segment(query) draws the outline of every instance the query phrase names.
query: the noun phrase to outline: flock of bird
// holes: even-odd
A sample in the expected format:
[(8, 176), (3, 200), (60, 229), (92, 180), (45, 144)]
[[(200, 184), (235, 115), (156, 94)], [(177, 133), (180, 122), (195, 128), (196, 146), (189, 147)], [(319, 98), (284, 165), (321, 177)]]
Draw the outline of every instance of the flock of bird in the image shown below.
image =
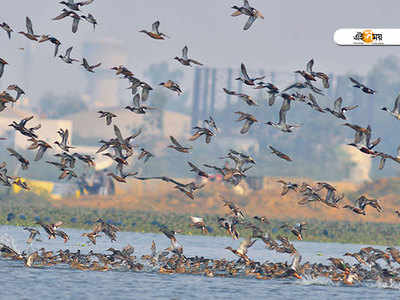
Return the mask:
[[(219, 259), (213, 259), (196, 256), (189, 257), (184, 254), (183, 247), (178, 241), (176, 236), (177, 232), (159, 224), (160, 231), (170, 240), (171, 246), (162, 250), (158, 250), (153, 239), (149, 254), (145, 254), (138, 258), (135, 254), (135, 248), (129, 244), (120, 250), (111, 247), (106, 250), (110, 254), (104, 254), (91, 250), (86, 254), (69, 250), (47, 251), (43, 247), (29, 254), (24, 251), (20, 253), (8, 245), (0, 242), (0, 253), (2, 258), (19, 261), (23, 261), (25, 266), (29, 268), (45, 268), (57, 265), (64, 265), (76, 270), (90, 271), (128, 270), (136, 272), (156, 272), (164, 274), (184, 273), (201, 275), (209, 277), (247, 277), (266, 280), (291, 278), (304, 279), (313, 279), (325, 277), (335, 282), (347, 285), (360, 284), (364, 282), (378, 281), (389, 285), (400, 281), (400, 267), (393, 266), (400, 263), (400, 251), (393, 247), (388, 247), (385, 251), (371, 247), (365, 247), (354, 253), (346, 252), (343, 256), (352, 257), (356, 262), (352, 265), (345, 262), (342, 258), (332, 257), (327, 258), (330, 264), (314, 263), (307, 262), (301, 263), (302, 257), (286, 235), (278, 235), (276, 240), (263, 228), (270, 223), (265, 217), (255, 216), (250, 218), (243, 209), (233, 202), (222, 199), (225, 206), (229, 209), (231, 215), (218, 219), (219, 226), (225, 229), (235, 239), (239, 239), (238, 227), (249, 230), (250, 234), (242, 241), (237, 249), (230, 247), (224, 248), (237, 256), (237, 260)], [(294, 256), (292, 263), (273, 263), (268, 261), (261, 263), (252, 259), (248, 256), (248, 251), (257, 241), (261, 241), (268, 250), (289, 254)], [(95, 246), (102, 233), (113, 242), (117, 241), (117, 234), (120, 230), (117, 226), (107, 223), (98, 218), (91, 232), (82, 233), (81, 237), (87, 237), (89, 242)], [(63, 224), (59, 221), (53, 224), (47, 224), (37, 221), (47, 235), (49, 240), (58, 237), (62, 238), (66, 244), (69, 240), (69, 235), (58, 228)], [(293, 225), (286, 223), (281, 225), (299, 240), (303, 240), (303, 231), (307, 229), (307, 223), (303, 222)], [(23, 227), (29, 234), (26, 242), (30, 245), (42, 241), (39, 237), (41, 233), (35, 228)], [(203, 218), (195, 217), (190, 217), (192, 226), (200, 230), (204, 234), (208, 233), (208, 227), (205, 223)], [(361, 198), (357, 200), (364, 205), (370, 205), (381, 211), (380, 205)], [(292, 189), (286, 182), (282, 182), (284, 186), (283, 194)], [(326, 187), (326, 183), (318, 183), (316, 188), (322, 189)]]
[[(348, 254), (357, 260), (358, 264), (350, 266), (338, 258), (331, 258), (332, 265), (301, 263), (301, 256), (286, 236), (280, 235), (275, 241), (263, 227), (269, 222), (265, 217), (250, 217), (234, 202), (223, 199), (224, 203), (229, 209), (229, 214), (218, 219), (218, 224), (234, 239), (240, 238), (239, 227), (245, 228), (253, 232), (240, 244), (239, 249), (225, 248), (240, 258), (237, 262), (199, 257), (184, 257), (183, 246), (177, 241), (176, 232), (160, 225), (160, 230), (171, 240), (171, 247), (157, 254), (154, 241), (151, 254), (142, 258), (163, 273), (201, 273), (208, 276), (245, 274), (264, 279), (273, 278), (298, 277), (307, 274), (311, 276), (325, 276), (348, 283), (375, 278), (400, 280), (399, 272), (391, 267), (391, 262), (400, 263), (400, 253), (394, 248), (388, 248), (388, 253), (374, 248), (362, 248), (359, 253)], [(335, 100), (332, 108), (321, 108), (317, 101), (317, 95), (324, 95), (324, 90), (330, 87), (329, 76), (322, 72), (314, 72), (314, 59), (307, 61), (305, 70), (294, 71), (303, 79), (281, 89), (272, 83), (262, 81), (266, 76), (250, 77), (244, 63), (241, 64), (241, 72), (238, 78), (244, 85), (258, 90), (266, 89), (266, 102), (270, 107), (282, 98), (278, 122), (269, 121), (264, 123), (285, 133), (290, 133), (303, 124), (287, 124), (287, 115), (293, 102), (305, 103), (318, 113), (329, 113), (336, 118), (347, 120), (345, 113), (355, 110), (359, 105), (344, 106), (342, 97)], [(115, 138), (98, 141), (101, 145), (97, 152), (107, 156), (116, 163), (116, 171), (107, 174), (117, 181), (126, 184), (128, 176), (138, 180), (159, 180), (173, 184), (175, 188), (191, 199), (195, 199), (194, 192), (206, 186), (195, 181), (183, 183), (166, 176), (140, 177), (137, 173), (124, 170), (129, 164), (128, 159), (139, 149), (137, 159), (147, 162), (154, 156), (150, 151), (131, 143), (142, 133), (141, 129), (125, 138), (114, 120), (119, 116), (107, 111), (98, 111), (100, 118), (105, 118), (106, 126), (113, 124)], [(106, 270), (124, 266), (138, 271), (144, 267), (133, 255), (133, 246), (119, 251), (110, 247), (111, 255), (90, 252), (86, 255), (60, 250), (58, 254), (43, 250), (30, 254), (18, 253), (7, 245), (0, 244), (0, 251), (4, 256), (24, 261), (26, 266), (45, 265), (49, 266), (60, 263), (67, 263), (73, 268), (84, 270)], [(45, 161), (60, 171), (59, 180), (77, 178), (74, 170), (77, 159), (89, 167), (95, 167), (95, 160), (92, 156), (70, 151), (75, 148), (69, 141), (68, 129), (58, 129), (60, 141), (55, 141), (53, 146), (39, 137), (40, 123), (29, 128), (33, 115), (8, 125), (26, 137), (31, 144), (27, 149), (37, 151), (33, 161), (39, 162), (46, 152), (58, 146), (60, 152), (53, 155), (60, 161)], [(203, 167), (221, 174), (224, 182), (236, 185), (246, 176), (246, 172), (257, 164), (249, 154), (230, 148), (221, 158), (230, 162), (221, 166), (205, 164), (201, 167), (192, 162), (187, 162), (191, 171), (198, 177), (210, 177)], [(290, 191), (302, 194), (302, 198), (298, 204), (321, 203), (332, 208), (340, 208), (339, 203), (345, 196), (338, 193), (335, 187), (325, 182), (318, 182), (315, 187), (306, 183), (300, 184), (279, 180), (283, 187), (282, 197)], [(116, 75), (129, 81), (134, 105), (124, 107), (136, 114), (145, 114), (156, 108), (145, 105), (154, 87), (136, 77), (125, 65), (111, 67)], [(372, 130), (369, 125), (365, 128), (356, 124), (344, 123), (355, 131), (354, 142), (349, 144), (372, 158), (380, 158), (379, 169), (383, 168), (387, 158), (400, 164), (400, 146), (395, 156), (375, 150), (382, 138), (371, 141)], [(248, 249), (259, 239), (268, 249), (282, 253), (288, 253), (294, 256), (292, 264), (257, 263), (247, 256)], [(94, 30), (97, 22), (93, 15), (79, 15), (80, 8), (92, 4), (94, 0), (80, 2), (60, 1), (66, 8), (52, 20), (59, 20), (72, 17), (72, 32), (76, 34), (81, 18), (91, 23)], [(195, 126), (189, 143), (203, 136), (206, 144), (210, 144), (214, 136), (219, 133), (217, 123), (211, 115), (201, 126)], [(379, 200), (361, 195), (357, 200), (341, 207), (352, 210), (356, 214), (365, 215), (367, 205), (380, 212), (384, 209)], [(114, 242), (119, 228), (99, 219), (92, 232), (83, 234), (95, 245), (102, 232)], [(26, 17), (26, 32), (18, 32), (33, 41), (41, 43), (47, 41), (55, 45), (54, 57), (58, 54), (61, 42), (51, 34), (39, 35), (34, 33), (30, 18)], [(264, 18), (258, 10), (250, 6), (248, 1), (244, 0), (243, 6), (233, 6), (233, 16), (246, 15), (248, 19), (243, 29), (248, 30), (257, 18)], [(8, 104), (17, 102), (25, 93), (17, 84), (10, 84), (8, 90), (17, 92), (15, 98), (6, 91), (0, 92), (0, 111), (6, 110)], [(0, 165), (0, 182), (5, 186), (17, 185), (25, 189), (30, 188), (19, 176), (8, 176), (5, 162)], [(67, 243), (69, 236), (58, 228), (63, 223), (47, 224), (38, 222), (51, 240), (59, 236)], [(237, 111), (238, 122), (245, 121), (240, 133), (245, 135), (258, 120), (250, 113)], [(171, 144), (167, 147), (187, 155), (194, 148), (170, 135)], [(152, 39), (163, 40), (170, 37), (160, 31), (160, 21), (152, 23), (152, 31), (140, 30)], [(249, 106), (260, 106), (250, 95), (222, 88), (226, 93), (237, 97)], [(204, 65), (198, 61), (188, 57), (188, 47), (184, 46), (181, 57), (173, 58), (184, 66)], [(302, 241), (302, 231), (306, 229), (306, 222), (293, 225), (287, 224), (281, 225)], [(180, 95), (184, 91), (178, 83), (167, 78), (159, 85)], [(30, 162), (14, 149), (6, 149), (16, 159), (24, 170), (29, 168)], [(209, 231), (202, 217), (191, 217), (192, 225), (205, 234)], [(391, 110), (385, 107), (381, 109), (400, 120), (400, 94)], [(374, 95), (375, 91), (351, 77), (350, 82), (363, 93)], [(68, 65), (81, 61), (71, 57), (72, 45), (59, 58)], [(288, 162), (293, 161), (289, 156), (270, 144), (271, 153)], [(101, 63), (90, 65), (87, 58), (83, 58), (81, 64), (86, 71), (94, 73)], [(23, 228), (31, 233), (27, 243), (32, 243), (40, 233), (35, 228)], [(4, 21), (0, 26), (11, 40), (13, 29)], [(4, 73), (7, 61), (0, 57), (0, 78)], [(386, 269), (377, 264), (379, 259), (384, 259), (388, 265)], [(363, 268), (368, 262), (370, 270)], [(319, 80), (322, 86), (317, 86)]]

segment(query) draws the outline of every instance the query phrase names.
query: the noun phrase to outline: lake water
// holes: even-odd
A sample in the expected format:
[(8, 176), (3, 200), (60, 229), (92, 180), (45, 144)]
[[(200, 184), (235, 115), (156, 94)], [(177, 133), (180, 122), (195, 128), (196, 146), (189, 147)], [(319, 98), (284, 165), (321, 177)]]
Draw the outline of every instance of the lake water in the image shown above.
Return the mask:
[[(353, 286), (344, 286), (333, 282), (325, 278), (313, 279), (303, 279), (261, 280), (250, 278), (223, 278), (219, 277), (211, 278), (200, 275), (178, 274), (170, 275), (147, 271), (139, 272), (113, 270), (106, 272), (82, 271), (70, 269), (67, 265), (58, 265), (54, 267), (38, 268), (26, 268), (23, 262), (0, 258), (0, 299), (159, 299), (254, 299), (258, 298), (285, 299), (293, 298), (320, 299), (400, 299), (400, 285), (384, 286), (379, 283), (363, 283)], [(162, 234), (119, 232), (117, 242), (112, 243), (104, 237), (99, 238), (96, 246), (88, 245), (86, 238), (80, 236), (83, 231), (72, 229), (64, 229), (70, 236), (70, 241), (66, 244), (59, 238), (55, 240), (48, 240), (46, 234), (42, 233), (42, 242), (35, 242), (29, 248), (25, 242), (28, 235), (21, 227), (7, 226), (0, 226), (0, 242), (10, 244), (18, 251), (32, 252), (43, 247), (47, 250), (69, 249), (74, 252), (79, 249), (85, 254), (91, 250), (104, 253), (108, 247), (120, 249), (129, 244), (135, 247), (135, 254), (138, 258), (143, 254), (149, 254), (152, 240), (156, 242), (157, 250), (164, 249), (170, 246), (169, 240)], [(209, 258), (224, 258), (236, 261), (236, 256), (224, 248), (228, 246), (237, 247), (241, 241), (235, 241), (228, 237), (188, 236), (177, 235), (178, 240), (183, 246), (185, 256), (203, 256)], [(329, 264), (328, 257), (341, 257), (346, 251), (355, 252), (365, 245), (327, 243), (295, 242), (295, 246), (303, 258), (302, 263), (308, 261)], [(267, 250), (262, 242), (258, 241), (249, 249), (248, 256), (255, 261), (291, 262), (292, 258), (288, 255), (280, 254)], [(344, 258), (347, 262), (354, 263), (353, 259)], [(375, 248), (385, 249), (385, 246)]]

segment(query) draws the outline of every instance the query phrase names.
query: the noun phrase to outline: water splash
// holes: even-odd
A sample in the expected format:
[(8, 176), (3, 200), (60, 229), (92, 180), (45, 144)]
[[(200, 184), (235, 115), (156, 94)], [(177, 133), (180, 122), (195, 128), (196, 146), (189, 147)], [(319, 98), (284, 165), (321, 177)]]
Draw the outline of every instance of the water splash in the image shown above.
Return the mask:
[(316, 285), (327, 286), (331, 286), (335, 285), (329, 278), (325, 277), (320, 277), (312, 278), (311, 276), (307, 275), (303, 275), (303, 277), (301, 280), (297, 280), (296, 283), (300, 285)]
[(16, 251), (18, 252), (18, 250), (16, 246), (15, 241), (13, 237), (6, 233), (0, 235), (0, 243), (1, 243), (10, 247)]
[(392, 281), (394, 280), (386, 281), (378, 280), (374, 282), (369, 282), (365, 284), (368, 287), (375, 288), (392, 289), (396, 290), (400, 290), (400, 283), (396, 282)]

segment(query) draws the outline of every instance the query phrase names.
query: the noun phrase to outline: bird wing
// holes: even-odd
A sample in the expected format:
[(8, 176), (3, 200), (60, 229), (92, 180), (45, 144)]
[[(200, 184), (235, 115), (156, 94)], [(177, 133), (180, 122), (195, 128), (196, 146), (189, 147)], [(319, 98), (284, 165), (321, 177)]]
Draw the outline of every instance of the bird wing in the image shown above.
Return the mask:
[(56, 57), (59, 49), (60, 44), (56, 44), (55, 47), (54, 53), (54, 57)]
[(102, 63), (99, 63), (90, 67), (93, 68), (91, 69), (96, 68), (100, 66), (101, 66)]
[(189, 59), (189, 62), (194, 63), (194, 64), (202, 66), (203, 64), (193, 59)]
[(29, 17), (26, 17), (26, 24), (27, 32), (32, 35), (34, 35), (33, 30), (32, 22), (31, 21)]
[(396, 98), (392, 112), (396, 114), (396, 113), (400, 113), (400, 93)]
[(199, 131), (195, 133), (188, 139), (191, 141), (193, 141), (199, 138), (203, 133), (202, 131)]
[(190, 216), (192, 222), (195, 223), (199, 223), (204, 222), (204, 219), (200, 217), (196, 217)]
[(121, 133), (120, 128), (119, 130), (118, 126), (114, 125), (114, 132), (116, 136), (120, 143), (124, 143), (124, 140)]
[(252, 246), (255, 241), (256, 240), (252, 241), (251, 238), (252, 237), (249, 237), (247, 238), (241, 242), (237, 250), (238, 253), (245, 255), (247, 254), (248, 248)]
[(287, 110), (285, 110), (281, 108), (279, 112), (279, 123), (277, 124), (286, 124), (286, 116)]
[(157, 21), (152, 24), (152, 28), (153, 32), (154, 32), (159, 35), (160, 34), (159, 32), (159, 28), (158, 30), (160, 23), (161, 22)]
[(182, 57), (184, 60), (188, 60), (188, 48), (186, 45), (182, 50)]
[(140, 95), (138, 92), (133, 98), (133, 105), (136, 107), (140, 107)]
[(243, 5), (243, 7), (249, 10), (250, 8), (250, 6), (248, 0), (244, 0)]
[(170, 136), (170, 139), (172, 143), (178, 147), (183, 148), (183, 146), (172, 136)]
[(386, 158), (385, 157), (381, 157), (378, 168), (380, 169), (378, 170), (382, 170), (384, 167), (386, 160)]
[(237, 95), (239, 94), (234, 91), (229, 90), (225, 88), (223, 88), (224, 92), (229, 95)]
[(314, 106), (318, 106), (318, 104), (314, 95), (310, 93), (309, 94), (309, 100), (311, 101)]
[(339, 112), (341, 109), (343, 99), (340, 97), (336, 99), (334, 103), (334, 110)]
[(72, 28), (72, 32), (75, 33), (77, 32), (80, 19), (79, 17), (74, 17), (73, 19)]
[(349, 111), (354, 109), (358, 107), (360, 105), (355, 105), (351, 106), (346, 106), (342, 108), (344, 111)]
[(86, 69), (89, 68), (89, 65), (86, 59), (87, 58), (83, 58), (83, 65)]
[(351, 77), (349, 77), (350, 81), (354, 83), (357, 87), (359, 87), (364, 86), (362, 84), (353, 78)]
[(243, 30), (248, 30), (254, 22), (255, 21), (257, 17), (256, 17), (252, 15), (248, 18), (248, 20), (244, 26)]
[(73, 48), (73, 46), (72, 46), (66, 50), (66, 54), (65, 55), (66, 57), (70, 58), (70, 55)]
[(247, 119), (241, 130), (240, 131), (241, 134), (246, 134), (249, 130), (251, 126), (253, 123), (252, 121), (248, 120)]
[(142, 101), (143, 102), (147, 100), (149, 95), (150, 89), (142, 87), (141, 97)]
[(246, 80), (250, 80), (250, 79), (249, 77), (245, 66), (244, 63), (241, 63), (241, 72), (243, 76)]
[(299, 269), (299, 265), (302, 258), (302, 257), (296, 250), (295, 255), (295, 256), (292, 263), (290, 267), (291, 269), (297, 272)]
[(311, 74), (312, 73), (313, 63), (314, 65), (314, 60), (312, 59), (307, 63), (306, 68), (307, 72)]
[(275, 102), (275, 97), (276, 99), (275, 94), (271, 94), (268, 100), (269, 107), (270, 106), (272, 106)]
[(36, 155), (34, 159), (34, 161), (39, 161), (43, 156), (43, 155), (47, 148), (43, 146), (39, 146), (39, 148)]
[(62, 144), (66, 145), (68, 144), (69, 132), (67, 128), (64, 132), (62, 139)]

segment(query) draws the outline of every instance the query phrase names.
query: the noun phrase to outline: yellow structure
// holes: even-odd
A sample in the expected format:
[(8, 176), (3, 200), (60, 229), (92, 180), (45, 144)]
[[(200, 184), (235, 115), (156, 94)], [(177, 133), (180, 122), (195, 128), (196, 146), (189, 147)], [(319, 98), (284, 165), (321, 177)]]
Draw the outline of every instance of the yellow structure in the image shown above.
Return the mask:
[[(55, 186), (65, 184), (63, 183), (56, 183), (48, 181), (33, 180), (29, 179), (21, 178), (21, 181), (26, 183), (30, 189), (30, 191), (38, 195), (47, 194), (54, 200), (58, 200), (62, 198), (62, 195), (55, 190)], [(14, 193), (18, 193), (22, 191), (23, 189), (17, 185), (13, 184), (15, 185), (12, 185), (12, 190)], [(75, 190), (71, 192), (75, 197), (79, 198), (80, 196), (80, 192), (79, 190)]]

